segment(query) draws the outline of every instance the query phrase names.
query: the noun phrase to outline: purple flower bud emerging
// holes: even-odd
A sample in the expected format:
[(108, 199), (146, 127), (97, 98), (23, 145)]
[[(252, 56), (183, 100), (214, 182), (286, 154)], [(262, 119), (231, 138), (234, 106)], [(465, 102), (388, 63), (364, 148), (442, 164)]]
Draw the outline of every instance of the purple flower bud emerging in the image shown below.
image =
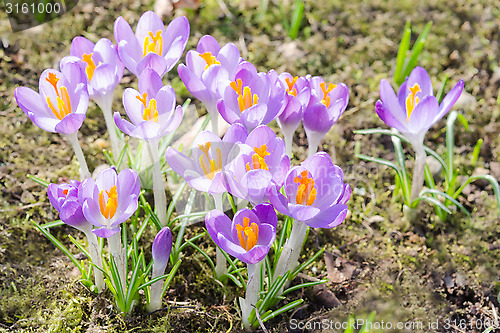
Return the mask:
[(92, 226), (86, 219), (82, 211), (82, 201), (79, 195), (79, 190), (81, 187), (81, 183), (76, 180), (71, 180), (69, 184), (65, 183), (63, 184), (50, 184), (47, 190), (48, 198), (55, 209), (59, 212), (61, 220), (65, 223), (75, 228), (85, 232), (90, 231)]
[(111, 95), (119, 83), (123, 75), (124, 67), (118, 57), (117, 48), (111, 41), (105, 38), (101, 39), (95, 44), (86, 38), (80, 36), (73, 39), (70, 51), (70, 56), (64, 57), (61, 62), (61, 67), (64, 67), (67, 63), (74, 62), (78, 64), (85, 73), (90, 99), (98, 100), (107, 95)]
[(167, 266), (169, 259), (170, 254), (172, 247), (172, 235), (171, 230), (167, 227), (163, 227), (158, 233), (155, 238), (153, 242), (152, 249), (152, 254), (154, 265), (154, 272), (161, 272), (156, 276), (159, 276), (163, 274)]
[(176, 106), (175, 90), (170, 86), (163, 86), (161, 78), (154, 70), (147, 68), (142, 73), (139, 78), (139, 92), (134, 89), (130, 88), (125, 89), (123, 96), (123, 103), (127, 114), (132, 123), (121, 118), (119, 111), (114, 113), (114, 120), (118, 128), (125, 133), (131, 136), (144, 140), (151, 140), (160, 138), (174, 131), (179, 125), (182, 120), (183, 114), (182, 106)]
[(342, 223), (347, 215), (348, 208), (346, 204), (350, 197), (351, 193), (349, 185), (343, 183), (343, 172), (338, 166), (334, 165), (329, 155), (323, 152), (318, 152), (306, 160), (299, 166), (293, 167), (287, 174), (284, 186), (286, 196), (280, 194), (278, 186), (270, 187), (269, 192), (269, 197), (270, 201), (278, 211), (295, 219), (301, 221), (314, 228), (332, 228)]
[(120, 231), (119, 225), (127, 220), (137, 210), (140, 187), (140, 181), (136, 171), (128, 169), (122, 170), (118, 175), (114, 168), (108, 168), (99, 173), (95, 181), (91, 178), (87, 179), (82, 183), (81, 190), (81, 195), (84, 200), (83, 207), (83, 213), (88, 221), (99, 228), (92, 230), (96, 235), (103, 238), (107, 238)]
[(464, 81), (460, 80), (443, 99), (440, 105), (437, 100), (433, 95), (433, 89), (431, 81), (426, 71), (421, 67), (415, 67), (407, 79), (400, 87), (397, 96), (395, 94), (389, 82), (383, 79), (380, 83), (380, 95), (381, 99), (376, 102), (376, 111), (379, 116), (387, 125), (396, 129), (406, 136), (413, 145), (422, 145), (425, 134), (431, 126), (442, 118), (452, 107), (462, 93), (464, 86)]
[(248, 264), (254, 264), (259, 262), (264, 259), (276, 237), (277, 215), (272, 205), (266, 203), (255, 206), (252, 210), (248, 209), (243, 209), (237, 212), (232, 221), (221, 211), (217, 210), (213, 210), (207, 214), (205, 221), (207, 230), (214, 241), (221, 249), (240, 260)]
[(89, 100), (86, 84), (86, 80), (83, 73), (78, 64), (72, 63), (63, 67), (62, 72), (52, 69), (46, 69), (41, 75), (39, 83), (39, 93), (27, 87), (18, 87), (15, 91), (15, 98), (20, 108), (27, 114), (34, 124), (46, 131), (64, 134), (73, 134), (80, 128), (85, 118)]
[(138, 77), (144, 69), (151, 68), (158, 73), (161, 77), (173, 68), (180, 58), (186, 46), (189, 37), (190, 29), (189, 22), (186, 17), (179, 17), (171, 21), (166, 29), (161, 19), (153, 11), (147, 11), (139, 19), (135, 33), (132, 30), (129, 24), (121, 16), (116, 20), (114, 26), (114, 34), (116, 42), (118, 45), (118, 52), (120, 59), (127, 69), (128, 69)]

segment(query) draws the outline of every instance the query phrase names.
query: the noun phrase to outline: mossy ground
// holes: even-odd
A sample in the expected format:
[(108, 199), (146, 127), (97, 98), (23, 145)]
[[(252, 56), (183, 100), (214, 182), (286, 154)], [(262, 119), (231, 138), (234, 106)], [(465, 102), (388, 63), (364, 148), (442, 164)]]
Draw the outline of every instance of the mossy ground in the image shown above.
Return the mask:
[[(401, 199), (392, 200), (393, 172), (383, 167), (354, 158), (354, 143), (360, 140), (362, 152), (389, 159), (394, 158), (391, 142), (386, 137), (354, 135), (354, 129), (385, 127), (374, 112), (380, 78), (391, 78), (401, 32), (406, 20), (411, 20), (414, 31), (419, 32), (428, 20), (435, 22), (419, 64), (427, 69), (437, 88), (447, 75), (451, 78), (447, 90), (463, 77), (468, 97), (456, 107), (469, 121), (469, 132), (456, 128), (457, 164), (465, 175), (475, 172), (469, 157), (478, 138), (485, 140), (477, 167), (492, 171), (500, 160), (499, 127), (500, 108), (497, 101), (500, 79), (500, 10), (495, 0), (407, 1), (306, 1), (306, 18), (297, 40), (290, 40), (284, 31), (277, 2), (270, 1), (267, 12), (259, 11), (260, 0), (243, 0), (227, 3), (234, 18), (227, 18), (215, 0), (203, 0), (198, 10), (182, 10), (191, 22), (191, 37), (187, 49), (194, 48), (201, 35), (211, 34), (223, 43), (235, 42), (246, 58), (263, 71), (274, 69), (301, 75), (321, 75), (328, 81), (346, 83), (351, 91), (348, 109), (323, 141), (322, 149), (335, 155), (353, 189), (349, 218), (334, 230), (313, 230), (302, 254), (304, 259), (319, 247), (325, 247), (338, 260), (331, 272), (336, 274), (326, 288), (340, 300), (341, 305), (332, 309), (319, 294), (308, 289), (289, 296), (288, 301), (301, 297), (306, 300), (298, 311), (275, 318), (266, 325), (271, 332), (287, 331), (290, 317), (311, 323), (327, 319), (343, 322), (351, 314), (361, 317), (376, 309), (376, 321), (419, 321), (425, 324), (439, 320), (439, 332), (460, 332), (459, 328), (445, 328), (444, 321), (465, 319), (468, 325), (494, 318), (492, 309), (500, 306), (497, 300), (500, 256), (500, 225), (490, 186), (480, 183), (471, 186), (460, 200), (471, 212), (471, 219), (460, 213), (445, 222), (437, 220), (431, 207), (421, 203), (417, 223), (410, 224), (403, 217)], [(223, 288), (212, 279), (209, 267), (200, 254), (187, 249), (183, 264), (167, 295), (171, 309), (149, 317), (140, 306), (129, 317), (118, 314), (107, 294), (98, 297), (81, 286), (72, 263), (33, 227), (31, 220), (43, 223), (57, 218), (42, 187), (25, 177), (29, 173), (52, 182), (77, 177), (77, 164), (69, 144), (59, 136), (37, 129), (16, 105), (13, 95), (14, 88), (21, 85), (36, 88), (39, 75), (45, 68), (56, 67), (60, 58), (69, 53), (70, 42), (75, 36), (82, 35), (94, 41), (101, 37), (112, 38), (113, 19), (121, 15), (134, 26), (142, 12), (153, 8), (153, 2), (111, 1), (83, 1), (68, 14), (57, 20), (27, 31), (12, 34), (3, 15), (0, 27), (0, 158), (0, 331), (27, 332), (161, 332), (175, 330), (181, 332), (221, 332), (241, 329), (235, 301), (241, 292), (233, 285)], [(91, 106), (80, 136), (91, 169), (105, 162), (102, 151), (107, 145), (106, 127), (97, 107)], [(426, 143), (440, 153), (444, 153), (443, 119), (428, 133)], [(168, 75), (181, 102), (190, 96), (173, 69)], [(295, 155), (299, 161), (305, 156), (306, 138), (300, 128), (295, 137)], [(306, 272), (311, 277), (327, 276), (326, 261), (321, 258)], [(53, 232), (62, 239), (75, 230), (59, 226)], [(132, 75), (125, 75), (123, 87), (136, 82)], [(207, 238), (201, 245), (213, 251), (213, 244)], [(114, 109), (121, 109), (118, 92)], [(285, 1), (284, 13), (291, 13)], [(481, 331), (467, 327), (466, 332)]]

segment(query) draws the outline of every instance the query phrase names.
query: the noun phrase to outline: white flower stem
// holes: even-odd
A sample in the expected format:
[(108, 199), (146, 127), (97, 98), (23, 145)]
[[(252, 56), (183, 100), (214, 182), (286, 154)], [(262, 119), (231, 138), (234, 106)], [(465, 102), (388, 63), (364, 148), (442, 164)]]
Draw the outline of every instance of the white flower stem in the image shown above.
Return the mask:
[(102, 264), (101, 253), (99, 243), (96, 235), (90, 230), (91, 228), (89, 227), (89, 230), (85, 232), (88, 241), (89, 253), (91, 258), (92, 264), (99, 268), (93, 268), (95, 278), (95, 284), (99, 292), (103, 291), (105, 287), (105, 281), (104, 283), (103, 272), (99, 269), (102, 269)]
[(214, 134), (219, 135), (218, 132), (219, 113), (217, 109), (216, 105), (207, 105), (206, 107), (209, 114), (211, 123), (212, 131)]
[(273, 278), (274, 282), (278, 276), (283, 276), (289, 270), (295, 269), (298, 265), (298, 260), (306, 235), (307, 225), (303, 222), (295, 220), (293, 224), (291, 232), (290, 237), (286, 242), (282, 251), (275, 270)]
[(251, 324), (248, 320), (253, 308), (259, 300), (259, 294), (261, 282), (260, 280), (261, 276), (262, 262), (254, 264), (247, 264), (247, 270), (248, 278), (245, 296), (245, 298), (239, 298), (240, 306), (242, 313), (242, 319), (245, 329), (250, 330), (251, 328)]
[[(216, 278), (219, 279), (225, 274), (227, 273), (227, 266), (226, 268), (227, 261), (225, 257), (219, 248), (217, 246), (216, 251), (216, 266), (215, 270)], [(223, 212), (223, 208), (222, 193), (214, 193), (212, 195), (214, 199), (215, 204), (215, 208)]]
[(419, 195), (423, 187), (424, 183), (425, 168), (426, 160), (426, 155), (423, 144), (422, 145), (414, 146), (415, 150), (415, 163), (412, 182), (410, 203), (414, 201)]
[[(108, 238), (109, 250), (115, 261), (118, 269), (118, 272), (122, 288), (121, 292), (124, 293), (126, 292), (126, 266), (125, 255), (121, 240), (121, 232), (118, 232)], [(115, 285), (115, 287), (118, 291), (118, 285)]]
[(80, 166), (79, 170), (80, 174), (80, 179), (82, 180), (91, 177), (83, 152), (79, 143), (77, 133), (78, 135), (78, 131), (76, 132), (71, 134), (67, 134), (65, 135), (68, 140), (71, 144), (76, 156)]
[(310, 157), (316, 153), (318, 149), (322, 136), (318, 133), (308, 133), (309, 135), (307, 136), (308, 144), (308, 157)]
[(101, 109), (103, 113), (106, 124), (108, 131), (112, 149), (113, 157), (116, 160), (119, 156), (123, 147), (123, 144), (117, 134), (117, 128), (114, 121), (113, 116), (112, 110), (113, 94), (110, 96), (105, 96), (95, 101)]
[(166, 213), (167, 209), (165, 189), (165, 183), (163, 175), (161, 171), (158, 144), (158, 140), (152, 140), (148, 142), (149, 152), (153, 159), (153, 187), (155, 206), (155, 211), (160, 221), (162, 226), (167, 226), (167, 218)]
[[(153, 312), (161, 309), (162, 301), (162, 291), (164, 283), (164, 278), (152, 284), (150, 290), (150, 297), (149, 302), (147, 306), (147, 312)], [(153, 267), (152, 280), (164, 274), (164, 271), (159, 270), (157, 266), (153, 262)]]

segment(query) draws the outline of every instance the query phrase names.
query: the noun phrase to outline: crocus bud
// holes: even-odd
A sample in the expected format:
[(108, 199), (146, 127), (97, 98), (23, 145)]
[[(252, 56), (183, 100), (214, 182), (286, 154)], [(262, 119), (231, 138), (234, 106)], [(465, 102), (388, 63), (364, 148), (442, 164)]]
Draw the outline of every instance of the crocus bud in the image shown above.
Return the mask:
[(156, 236), (153, 242), (152, 249), (152, 255), (154, 263), (154, 267), (153, 271), (161, 272), (158, 276), (163, 274), (167, 266), (172, 246), (172, 235), (171, 230), (167, 227), (163, 227), (160, 231)]
[[(168, 263), (172, 245), (172, 233), (168, 227), (163, 227), (154, 239), (152, 247), (153, 267), (152, 280), (164, 274), (166, 268)], [(162, 290), (164, 279), (157, 281), (151, 285), (149, 303), (147, 306), (148, 313), (161, 309)]]

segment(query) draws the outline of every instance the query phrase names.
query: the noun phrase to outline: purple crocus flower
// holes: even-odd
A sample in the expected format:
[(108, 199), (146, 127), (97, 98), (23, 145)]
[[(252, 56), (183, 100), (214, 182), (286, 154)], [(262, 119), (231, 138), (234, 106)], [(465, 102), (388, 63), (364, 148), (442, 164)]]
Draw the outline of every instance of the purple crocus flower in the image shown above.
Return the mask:
[(190, 29), (189, 22), (186, 17), (178, 17), (170, 22), (166, 29), (161, 19), (153, 11), (147, 11), (139, 19), (136, 30), (134, 34), (129, 24), (121, 16), (116, 20), (114, 26), (114, 33), (115, 39), (118, 45), (118, 54), (124, 66), (137, 76), (139, 76), (145, 68), (151, 68), (157, 72), (161, 77), (173, 68), (180, 58), (186, 46), (189, 37)]
[(205, 104), (213, 119), (215, 119), (216, 105), (217, 100), (221, 98), (219, 90), (221, 85), (220, 80), (234, 80), (238, 65), (242, 60), (238, 49), (234, 44), (229, 43), (221, 47), (215, 38), (209, 35), (205, 35), (199, 40), (196, 51), (192, 50), (188, 51), (186, 58), (186, 65), (182, 64), (178, 65), (178, 72), (187, 89), (198, 99)]
[(118, 57), (117, 48), (109, 39), (103, 38), (99, 40), (96, 44), (84, 37), (78, 36), (73, 39), (70, 51), (70, 56), (64, 57), (61, 62), (61, 67), (64, 67), (67, 63), (74, 62), (78, 63), (81, 68), (86, 74), (88, 91), (91, 99), (100, 101), (101, 99), (112, 95), (116, 87), (119, 83), (123, 75), (124, 67)]
[(300, 166), (293, 167), (288, 173), (286, 177), (284, 186), (286, 197), (279, 192), (279, 186), (269, 188), (269, 197), (270, 201), (278, 211), (295, 219), (303, 222), (309, 226), (315, 228), (332, 228), (343, 222), (347, 214), (348, 208), (346, 204), (350, 197), (351, 193), (349, 185), (343, 183), (343, 172), (338, 166), (334, 165), (329, 155), (324, 152), (318, 152), (304, 161)]
[(227, 253), (248, 264), (254, 264), (259, 262), (264, 259), (276, 237), (277, 217), (276, 213), (272, 205), (268, 204), (260, 204), (251, 209), (243, 209), (238, 211), (232, 220), (220, 210), (213, 210), (207, 214), (205, 221), (207, 229), (211, 237), (218, 246)]
[(93, 231), (96, 235), (103, 238), (107, 238), (120, 231), (119, 225), (127, 220), (136, 210), (138, 206), (138, 200), (140, 189), (140, 182), (139, 177), (136, 171), (128, 169), (124, 169), (118, 175), (114, 168), (108, 168), (100, 172), (95, 181), (91, 178), (86, 179), (82, 184), (82, 198), (85, 200), (83, 204), (83, 211), (85, 218), (96, 227)]
[(282, 139), (276, 136), (274, 132), (266, 125), (261, 125), (252, 131), (240, 147), (241, 151), (239, 155), (228, 165), (224, 174), (224, 178), (228, 191), (235, 196), (249, 201), (254, 204), (258, 204), (267, 201), (267, 193), (268, 189), (271, 184), (282, 186), (290, 166), (290, 160), (285, 151), (285, 145)]
[(160, 276), (164, 273), (168, 263), (172, 246), (172, 235), (171, 230), (167, 227), (163, 227), (158, 233), (155, 238), (152, 245), (152, 255), (154, 263), (154, 267), (158, 274), (153, 273), (153, 275)]
[[(152, 250), (153, 264), (152, 275), (152, 279), (162, 276), (165, 272), (169, 259), (172, 247), (172, 235), (171, 230), (167, 227), (163, 227), (158, 233), (153, 241)], [(165, 280), (159, 280), (152, 284), (150, 288), (150, 299), (147, 308), (149, 312), (155, 311), (161, 309), (162, 289)]]
[(15, 89), (15, 97), (19, 106), (37, 126), (46, 131), (64, 134), (72, 134), (78, 131), (82, 124), (88, 107), (89, 99), (84, 76), (80, 68), (77, 64), (69, 64), (62, 69), (62, 72), (52, 69), (47, 69), (41, 73), (39, 84), (40, 94), (27, 87), (19, 87)]
[(92, 225), (87, 221), (83, 213), (81, 195), (79, 198), (79, 190), (81, 183), (76, 180), (70, 180), (70, 183), (58, 184), (49, 184), (47, 191), (48, 197), (53, 207), (59, 212), (61, 220), (68, 225), (84, 232), (91, 229)]
[(233, 156), (237, 153), (237, 148), (234, 143), (222, 140), (215, 134), (209, 131), (202, 131), (196, 137), (193, 143), (190, 157), (168, 146), (165, 154), (168, 165), (180, 176), (185, 179), (190, 186), (199, 191), (206, 192), (213, 194), (220, 194), (225, 192), (224, 178), (222, 172), (228, 161), (229, 155)]
[(229, 124), (240, 123), (246, 127), (248, 133), (260, 125), (269, 123), (281, 114), (287, 103), (286, 93), (284, 88), (280, 81), (265, 73), (258, 73), (254, 66), (245, 65), (236, 73), (235, 80), (225, 87), (222, 99), (218, 101), (217, 106), (220, 114)]
[(293, 138), (293, 134), (299, 125), (303, 118), (304, 111), (309, 103), (311, 92), (309, 86), (309, 82), (306, 77), (293, 76), (290, 74), (285, 72), (278, 75), (274, 70), (270, 70), (269, 75), (280, 80), (285, 88), (287, 93), (287, 103), (284, 110), (277, 119), (278, 124), (283, 132), (285, 139), (285, 143), (289, 138), (291, 143), (291, 138)]
[(423, 144), (423, 140), (426, 133), (432, 125), (441, 119), (451, 108), (457, 100), (462, 92), (464, 87), (464, 81), (460, 80), (443, 99), (440, 105), (437, 100), (433, 95), (433, 89), (431, 81), (426, 71), (421, 67), (415, 67), (408, 78), (400, 87), (397, 96), (388, 81), (382, 79), (380, 83), (380, 95), (381, 99), (376, 102), (376, 111), (379, 116), (387, 125), (396, 129), (406, 136), (411, 143), (415, 146), (419, 146)]
[(127, 114), (132, 123), (121, 118), (119, 111), (114, 113), (114, 119), (117, 126), (120, 130), (129, 135), (144, 140), (152, 140), (157, 139), (175, 130), (179, 125), (183, 116), (183, 111), (181, 106), (176, 106), (175, 90), (170, 86), (163, 86), (162, 79), (154, 70), (147, 68), (142, 73), (139, 78), (139, 92), (134, 89), (130, 88), (125, 89), (123, 96), (123, 103)]
[(338, 120), (347, 107), (349, 96), (348, 87), (344, 83), (337, 84), (327, 83), (320, 77), (312, 77), (309, 81), (311, 92), (310, 101), (304, 112), (303, 120), (303, 124), (308, 140), (310, 153), (315, 153), (322, 138)]

